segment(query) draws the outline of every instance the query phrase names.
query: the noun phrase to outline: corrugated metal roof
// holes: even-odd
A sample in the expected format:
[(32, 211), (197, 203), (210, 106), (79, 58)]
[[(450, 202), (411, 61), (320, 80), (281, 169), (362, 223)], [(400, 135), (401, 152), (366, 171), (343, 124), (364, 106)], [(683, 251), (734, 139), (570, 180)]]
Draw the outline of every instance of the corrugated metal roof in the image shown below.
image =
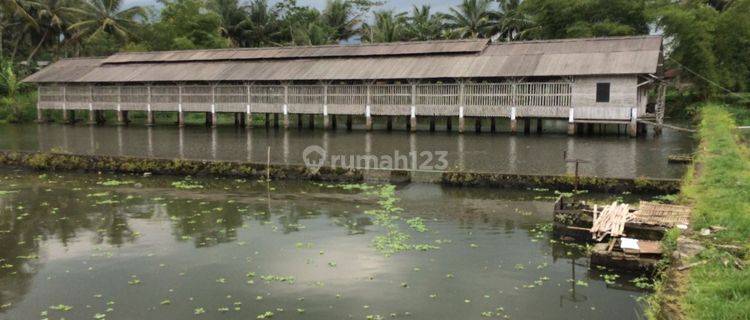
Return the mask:
[[(471, 41), (440, 41), (379, 45), (300, 47), (267, 49), (276, 56), (270, 58), (258, 53), (266, 49), (237, 50), (212, 50), (159, 53), (142, 53), (149, 59), (130, 59), (128, 63), (118, 57), (132, 54), (118, 54), (105, 59), (83, 59), (61, 60), (27, 78), (26, 82), (149, 82), (172, 81), (270, 81), (293, 80), (351, 80), (509, 77), (635, 74), (655, 73), (659, 62), (662, 38), (657, 36), (577, 39), (505, 43), (484, 45), (483, 51), (456, 53), (443, 49), (459, 43), (477, 45)], [(335, 51), (342, 51), (334, 56), (312, 56), (317, 49), (329, 54)], [(231, 54), (251, 58), (221, 59), (216, 57)], [(276, 55), (283, 50), (283, 58)], [(163, 55), (159, 60), (148, 60)], [(401, 52), (392, 55), (384, 52)]]
[(488, 39), (471, 39), (469, 40), (431, 41), (346, 45), (303, 46), (291, 47), (253, 48), (231, 49), (148, 52), (129, 52), (117, 53), (106, 59), (104, 63), (160, 62), (242, 60), (277, 59), (349, 57), (360, 56), (385, 56), (408, 55), (446, 54), (455, 53), (478, 53), (485, 49), (488, 43)]

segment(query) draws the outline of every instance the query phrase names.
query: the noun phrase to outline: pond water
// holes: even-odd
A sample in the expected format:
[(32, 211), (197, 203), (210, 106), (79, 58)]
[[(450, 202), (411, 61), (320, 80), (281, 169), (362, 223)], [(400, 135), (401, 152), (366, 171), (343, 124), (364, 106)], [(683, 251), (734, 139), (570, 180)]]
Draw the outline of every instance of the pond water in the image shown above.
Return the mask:
[[(481, 319), (485, 317), (519, 319), (635, 319), (642, 313), (637, 298), (645, 294), (634, 286), (632, 277), (598, 269), (589, 270), (582, 247), (553, 241), (549, 231), (555, 192), (547, 190), (522, 191), (448, 188), (429, 184), (411, 184), (392, 189), (388, 186), (332, 185), (307, 182), (265, 182), (221, 179), (173, 180), (177, 178), (27, 172), (0, 170), (0, 319), (250, 319), (269, 317), (276, 319), (374, 319), (395, 317), (409, 319)], [(628, 195), (586, 195), (601, 202)]]
[[(631, 178), (640, 177), (663, 178), (681, 178), (686, 168), (685, 164), (667, 164), (669, 154), (691, 153), (695, 144), (689, 134), (665, 129), (663, 136), (655, 138), (651, 136), (633, 139), (623, 135), (587, 136), (568, 137), (553, 130), (565, 122), (549, 122), (544, 128), (552, 133), (513, 136), (507, 133), (468, 133), (460, 135), (454, 132), (425, 132), (410, 133), (403, 131), (339, 131), (258, 128), (247, 130), (227, 126), (211, 129), (200, 126), (189, 126), (185, 128), (165, 124), (155, 127), (135, 125), (125, 127), (47, 124), (43, 125), (0, 125), (0, 149), (36, 151), (61, 151), (80, 154), (115, 155), (146, 157), (248, 161), (266, 163), (269, 146), (271, 163), (303, 164), (303, 152), (306, 147), (316, 145), (327, 150), (326, 164), (331, 165), (331, 156), (371, 155), (396, 157), (414, 152), (445, 152), (445, 159), (450, 170), (482, 171), (525, 174), (574, 174), (574, 164), (564, 162), (564, 153), (570, 159), (581, 159), (589, 162), (580, 165), (581, 175)], [(428, 158), (419, 156), (419, 164)], [(436, 160), (429, 165), (439, 165)]]

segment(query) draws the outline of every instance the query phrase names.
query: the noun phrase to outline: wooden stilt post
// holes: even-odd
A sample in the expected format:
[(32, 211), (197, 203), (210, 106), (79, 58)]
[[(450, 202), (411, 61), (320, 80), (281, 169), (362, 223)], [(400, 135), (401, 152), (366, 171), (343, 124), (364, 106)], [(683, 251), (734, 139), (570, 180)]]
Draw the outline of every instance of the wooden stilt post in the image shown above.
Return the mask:
[(446, 131), (450, 132), (451, 130), (452, 132), (452, 118), (453, 117), (450, 116), (446, 117)]
[(180, 84), (178, 87), (178, 127), (184, 127), (185, 125), (185, 113), (182, 109), (182, 87)]
[(465, 91), (465, 85), (463, 81), (460, 81), (459, 86), (459, 105), (458, 126), (458, 130), (459, 134), (463, 133), (465, 128), (464, 110), (465, 100), (464, 89)]
[(347, 115), (346, 118), (346, 126), (347, 130), (351, 131), (352, 129), (352, 115)]
[(336, 130), (337, 128), (337, 124), (336, 115), (330, 115), (331, 127), (331, 129)]
[(430, 118), (429, 127), (430, 132), (434, 132), (435, 130), (435, 116), (433, 116)]
[(370, 106), (371, 102), (371, 87), (369, 83), (366, 86), (366, 96), (365, 117), (365, 124), (366, 130), (370, 131), (373, 127), (373, 125)]
[(212, 84), (212, 92), (211, 113), (211, 127), (215, 129), (218, 125), (218, 115), (215, 104), (215, 96), (216, 86)]
[(328, 130), (331, 126), (328, 112), (328, 108), (327, 104), (328, 100), (328, 85), (326, 82), (323, 86), (323, 124), (324, 130)]
[(315, 114), (309, 114), (308, 117), (308, 126), (311, 130), (315, 128)]
[(413, 106), (411, 108), (411, 114), (409, 120), (409, 130), (412, 132), (416, 132), (417, 130), (417, 125), (416, 108), (417, 107)]
[(392, 130), (393, 120), (392, 116), (387, 116), (386, 119), (386, 127), (388, 131), (390, 131)]
[(121, 106), (121, 86), (118, 85), (117, 89), (118, 89), (117, 99), (118, 101), (116, 107), (116, 125), (124, 125), (126, 124), (125, 120), (124, 111), (122, 111)]
[(302, 114), (298, 114), (296, 115), (297, 117), (297, 126), (298, 130), (301, 130), (303, 126), (302, 121)]
[(531, 118), (526, 117), (528, 118), (524, 118), (524, 134), (527, 134), (527, 136), (530, 132), (531, 126)]
[(543, 129), (543, 123), (542, 118), (536, 118), (536, 133), (542, 133)]
[(568, 126), (568, 130), (567, 131), (568, 135), (575, 135), (576, 131), (576, 126), (574, 116), (574, 108), (571, 107), (569, 110)]
[(146, 125), (148, 126), (152, 126), (155, 124), (155, 120), (154, 113), (152, 110), (151, 105), (152, 97), (151, 86), (147, 86), (147, 114)]
[(251, 91), (250, 84), (246, 84), (246, 98), (245, 119), (245, 127), (249, 129), (253, 127), (253, 118), (251, 108)]
[(39, 123), (45, 123), (46, 119), (44, 111), (40, 106), (41, 102), (41, 90), (43, 90), (43, 86), (40, 86), (37, 91), (37, 106), (36, 104), (37, 110), (37, 118), (36, 122)]
[[(273, 127), (275, 128), (279, 128), (279, 115), (278, 113), (274, 113), (273, 116)], [(287, 126), (288, 124), (288, 113), (287, 115), (286, 113), (285, 118), (287, 121)]]
[(495, 117), (491, 117), (490, 120), (491, 121), (490, 126), (490, 131), (491, 133), (495, 133), (496, 131), (496, 119)]
[(631, 115), (630, 122), (628, 125), (628, 133), (630, 137), (636, 137), (637, 135), (637, 108), (632, 108), (631, 111)]
[(464, 133), (465, 127), (465, 125), (464, 110), (462, 105), (461, 107), (459, 107), (458, 129), (458, 133)]
[(269, 113), (265, 113), (264, 118), (264, 124), (266, 129), (268, 129), (270, 126), (270, 115)]
[[(287, 83), (285, 83), (284, 86), (284, 94), (283, 115), (283, 123), (284, 129), (288, 129), (289, 125), (289, 118), (288, 105), (289, 101), (288, 96), (288, 87), (289, 87)], [(275, 123), (275, 127), (278, 127), (277, 123)]]
[(517, 130), (516, 108), (517, 107), (511, 107), (510, 120), (510, 130), (511, 134), (516, 134)]
[(97, 123), (96, 120), (96, 114), (93, 108), (93, 88), (94, 87), (90, 86), (88, 87), (89, 91), (89, 97), (88, 102), (89, 100), (88, 107), (88, 124), (90, 125), (94, 125)]
[(482, 129), (482, 119), (480, 117), (476, 117), (475, 120), (475, 132), (477, 133), (481, 133)]
[(125, 117), (125, 111), (117, 111), (116, 114), (117, 119), (116, 124), (119, 125), (124, 125), (126, 124)]
[(408, 130), (411, 132), (416, 132), (417, 128), (416, 108), (417, 100), (417, 94), (416, 90), (417, 90), (416, 82), (412, 82), (411, 85), (411, 96), (410, 117), (408, 123)]

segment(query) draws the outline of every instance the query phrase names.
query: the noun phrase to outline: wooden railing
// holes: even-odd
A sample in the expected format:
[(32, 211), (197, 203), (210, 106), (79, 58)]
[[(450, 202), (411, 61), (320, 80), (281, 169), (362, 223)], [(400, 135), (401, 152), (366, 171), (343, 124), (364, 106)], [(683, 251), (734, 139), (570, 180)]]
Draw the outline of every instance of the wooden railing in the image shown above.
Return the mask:
[[(417, 114), (456, 114), (461, 106), (467, 116), (508, 116), (512, 107), (516, 108), (517, 116), (533, 116), (566, 117), (571, 106), (572, 90), (571, 82), (554, 82), (447, 83), (391, 84), (376, 84), (254, 85), (230, 84), (208, 85), (126, 85), (118, 86), (96, 85), (40, 85), (38, 107), (42, 109), (91, 109), (172, 111), (229, 112), (244, 112), (249, 108), (256, 112), (322, 113), (325, 105), (329, 113), (362, 114), (368, 105), (375, 114), (408, 115), (414, 108)], [(581, 110), (590, 114), (596, 111)]]

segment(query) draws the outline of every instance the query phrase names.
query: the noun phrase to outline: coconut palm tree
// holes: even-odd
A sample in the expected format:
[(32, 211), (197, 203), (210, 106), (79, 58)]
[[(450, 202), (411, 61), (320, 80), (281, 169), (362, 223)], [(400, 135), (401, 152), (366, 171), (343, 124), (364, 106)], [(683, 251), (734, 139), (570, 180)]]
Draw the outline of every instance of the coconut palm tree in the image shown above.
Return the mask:
[(431, 7), (428, 5), (424, 5), (419, 7), (413, 6), (411, 15), (408, 20), (409, 20), (408, 28), (411, 40), (431, 40), (440, 38), (441, 32), (443, 25), (443, 19), (441, 15), (437, 15), (431, 14)]
[(491, 4), (490, 0), (463, 0), (463, 2), (455, 8), (451, 8), (446, 17), (448, 21), (447, 24), (458, 37), (463, 38), (476, 38), (489, 36), (494, 23), (493, 18), (494, 12), (491, 8)]
[(61, 37), (72, 18), (72, 16), (77, 9), (75, 7), (76, 4), (69, 0), (34, 0), (29, 2), (35, 21), (36, 26), (35, 30), (40, 36), (37, 43), (28, 55), (27, 60), (31, 60), (36, 54), (42, 46), (51, 42), (55, 47), (55, 52), (59, 47)]
[(244, 47), (252, 46), (257, 47), (279, 45), (279, 38), (282, 30), (278, 12), (274, 11), (269, 5), (266, 0), (254, 0), (246, 7), (247, 17), (237, 26), (241, 30), (240, 45)]
[(247, 13), (241, 8), (238, 0), (213, 0), (208, 3), (208, 8), (218, 14), (221, 18), (221, 31), (222, 36), (230, 40), (234, 46), (239, 45), (241, 39), (242, 31), (239, 25), (247, 16)]
[(393, 42), (406, 40), (407, 34), (407, 17), (405, 12), (395, 13), (391, 10), (379, 11), (374, 13), (374, 18), (375, 22), (373, 26), (367, 25), (363, 25), (363, 36), (366, 41), (373, 42)]
[(493, 31), (498, 37), (506, 41), (510, 41), (528, 38), (531, 32), (537, 29), (528, 15), (520, 9), (521, 0), (498, 0), (499, 4), (499, 9), (497, 13), (497, 23)]
[(334, 30), (334, 36), (337, 41), (346, 40), (357, 34), (357, 27), (361, 22), (361, 18), (362, 12), (358, 13), (352, 1), (336, 0), (328, 0), (326, 7), (323, 12), (322, 21)]
[(73, 9), (79, 19), (77, 22), (69, 26), (68, 30), (76, 32), (76, 36), (90, 39), (107, 34), (113, 36), (121, 41), (125, 41), (134, 37), (134, 30), (140, 26), (138, 19), (145, 19), (146, 15), (145, 9), (139, 6), (135, 6), (127, 9), (121, 10), (122, 0), (86, 0), (82, 6)]

